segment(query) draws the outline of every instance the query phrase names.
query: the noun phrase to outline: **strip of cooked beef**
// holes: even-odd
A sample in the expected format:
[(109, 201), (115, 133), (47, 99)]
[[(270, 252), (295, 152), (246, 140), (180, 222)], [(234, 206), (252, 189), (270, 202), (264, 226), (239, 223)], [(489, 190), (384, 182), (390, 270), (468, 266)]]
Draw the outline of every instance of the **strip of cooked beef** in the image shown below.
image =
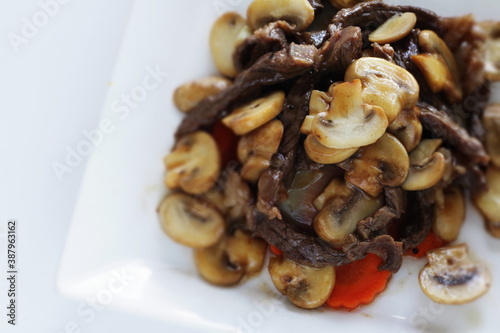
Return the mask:
[(417, 22), (416, 27), (420, 29), (430, 29), (441, 35), (443, 30), (441, 18), (431, 11), (416, 7), (410, 6), (398, 6), (386, 4), (382, 2), (368, 2), (359, 4), (353, 7), (340, 10), (333, 18), (329, 27), (330, 33), (351, 26), (356, 26), (372, 31), (394, 15), (404, 12), (414, 12), (417, 17)]
[(297, 149), (301, 135), (300, 130), (301, 125), (309, 110), (309, 101), (311, 93), (315, 86), (323, 77), (319, 72), (311, 72), (304, 75), (297, 81), (288, 94), (280, 117), (284, 127), (284, 134), (278, 151), (272, 159), (270, 167), (263, 172), (258, 182), (258, 195), (257, 208), (271, 219), (276, 218), (281, 219), (281, 215), (276, 205), (286, 199), (286, 184), (290, 184), (293, 179), (294, 167), (297, 155)]
[(292, 27), (285, 21), (276, 21), (270, 23), (263, 27), (256, 30), (253, 34), (238, 45), (233, 55), (233, 61), (238, 72), (240, 72), (250, 67), (254, 64), (264, 55), (271, 52), (276, 52), (287, 47), (289, 43), (287, 37), (293, 34)]
[(429, 233), (431, 231), (432, 225), (436, 217), (436, 188), (431, 188), (426, 190), (414, 192), (408, 192), (408, 210), (401, 221), (403, 227), (401, 239), (403, 243), (403, 250), (414, 248), (422, 242)]
[(327, 35), (327, 31), (325, 30), (320, 30), (318, 31), (310, 31), (298, 32), (293, 35), (294, 40), (293, 41), (299, 44), (304, 44), (313, 45), (319, 49), (324, 42)]
[(358, 222), (356, 230), (364, 240), (369, 240), (381, 235), (387, 234), (390, 226), (392, 222), (400, 218), (406, 210), (406, 192), (399, 187), (384, 187), (386, 205), (377, 210), (374, 215)]
[(315, 67), (317, 71), (327, 70), (333, 73), (343, 74), (349, 65), (355, 60), (362, 56), (362, 43), (361, 28), (352, 26), (346, 28), (333, 31), (330, 37), (323, 45), (320, 50), (318, 60)]
[(394, 273), (398, 271), (402, 265), (403, 243), (396, 241), (389, 235), (381, 235), (369, 241), (359, 241), (353, 237), (351, 239), (352, 242), (343, 246), (343, 250), (351, 261), (359, 260), (365, 257), (368, 253), (372, 253), (378, 256), (383, 260), (381, 265), (377, 268), (380, 270), (386, 270)]
[(381, 45), (377, 43), (372, 43), (373, 51), (372, 57), (376, 57), (381, 58), (394, 63), (395, 50), (394, 49), (390, 44), (387, 44)]
[(254, 236), (262, 238), (268, 243), (280, 249), (284, 254), (284, 256), (301, 264), (316, 267), (323, 267), (329, 265), (339, 266), (350, 262), (345, 253), (336, 249), (316, 236), (308, 235), (297, 229), (292, 225), (281, 220), (275, 219), (269, 219), (260, 213), (256, 221), (256, 227), (254, 231)]
[(285, 257), (301, 264), (314, 267), (323, 267), (328, 265), (339, 266), (364, 258), (367, 253), (373, 253), (382, 258), (383, 262), (379, 268), (380, 269), (396, 272), (400, 268), (402, 260), (402, 243), (394, 241), (390, 236), (386, 235), (380, 236), (365, 242), (359, 241), (352, 235), (350, 243), (345, 245), (342, 250), (336, 249), (318, 237), (303, 233), (290, 224), (278, 219), (271, 220), (260, 214), (256, 221), (256, 227), (253, 233), (253, 236), (262, 238), (268, 243), (280, 249)]
[(424, 128), (436, 138), (441, 138), (461, 154), (469, 159), (470, 166), (471, 165), (479, 163), (479, 164), (486, 165), (489, 161), (489, 157), (484, 147), (479, 140), (471, 136), (465, 129), (461, 127), (452, 119), (445, 112), (439, 111), (432, 106), (424, 103), (419, 103), (419, 107), (421, 108), (420, 119)]
[(196, 106), (188, 113), (179, 126), (175, 135), (177, 140), (183, 136), (205, 127), (209, 126), (228, 114), (234, 108), (253, 98), (258, 97), (264, 88), (278, 84), (297, 77), (309, 71), (312, 67), (318, 51), (314, 46), (302, 45), (297, 45), (292, 43), (285, 49), (262, 56), (253, 66), (239, 74), (236, 78), (234, 84), (227, 89), (216, 95), (208, 98)]

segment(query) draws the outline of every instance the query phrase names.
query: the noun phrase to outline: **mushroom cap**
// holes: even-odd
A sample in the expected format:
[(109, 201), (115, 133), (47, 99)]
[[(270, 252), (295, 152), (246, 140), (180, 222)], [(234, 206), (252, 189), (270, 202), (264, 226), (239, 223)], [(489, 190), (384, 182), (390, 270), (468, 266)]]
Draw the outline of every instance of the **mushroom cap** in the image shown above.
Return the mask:
[(172, 240), (189, 247), (198, 248), (208, 247), (217, 243), (222, 236), (225, 228), (225, 223), (221, 214), (213, 207), (207, 203), (198, 199), (182, 193), (175, 193), (167, 196), (162, 202), (159, 209), (162, 229)]
[(344, 149), (365, 146), (375, 142), (383, 135), (389, 124), (384, 112), (381, 108), (363, 103), (361, 81), (357, 79), (353, 81), (336, 85), (333, 89), (333, 99), (328, 112), (318, 113), (312, 123), (312, 133), (321, 144), (329, 148)]
[(308, 0), (254, 0), (249, 6), (247, 10), (247, 16), (250, 27), (254, 30), (262, 27), (271, 22), (282, 20), (287, 21), (295, 31), (301, 31), (307, 29), (313, 21), (315, 16), (313, 7)]
[[(335, 188), (333, 192), (328, 195), (328, 201), (321, 210), (314, 220), (313, 225), (315, 231), (319, 237), (328, 242), (335, 245), (343, 245), (346, 236), (355, 231), (358, 222), (374, 214), (377, 210), (383, 206), (384, 202), (383, 195), (376, 198), (369, 197), (341, 181), (336, 179), (330, 184)], [(327, 189), (333, 187), (329, 185)]]
[(326, 164), (334, 164), (339, 163), (347, 159), (353, 155), (359, 148), (350, 148), (342, 149), (330, 148), (323, 145), (318, 141), (314, 135), (310, 134), (306, 138), (304, 142), (304, 146), (307, 156), (313, 161), (317, 163)]
[(371, 145), (362, 148), (348, 161), (344, 162), (342, 166), (346, 171), (344, 179), (374, 197), (377, 197), (382, 191), (384, 186), (395, 187), (400, 186), (405, 180), (408, 174), (410, 166), (409, 157), (405, 148), (397, 138), (390, 134), (385, 133), (378, 141)]
[(403, 109), (412, 108), (416, 105), (419, 97), (419, 86), (416, 80), (410, 72), (399, 66), (384, 59), (372, 57), (362, 57), (352, 63), (347, 69), (345, 75), (345, 81), (351, 81), (355, 79), (360, 79), (363, 84), (363, 100), (366, 104), (377, 106), (383, 109), (389, 122), (392, 123)]
[(173, 100), (175, 105), (180, 111), (187, 112), (194, 108), (199, 102), (208, 97), (215, 95), (228, 88), (232, 83), (231, 81), (225, 78), (216, 76), (211, 76), (188, 82), (180, 86), (174, 91)]
[(285, 93), (282, 91), (277, 91), (265, 96), (257, 99), (237, 108), (229, 115), (222, 119), (222, 121), (227, 127), (231, 128), (236, 135), (244, 135), (256, 129), (265, 124), (277, 116), (282, 110), (285, 99)]
[(283, 135), (284, 129), (282, 122), (279, 120), (272, 120), (240, 138), (237, 148), (237, 153), (239, 161), (243, 165), (241, 173), (242, 178), (251, 182), (256, 182), (262, 173), (270, 164), (270, 160), (274, 153), (276, 153), (279, 147)]
[(433, 232), (440, 238), (446, 242), (452, 242), (456, 240), (459, 234), (465, 219), (466, 209), (466, 199), (463, 190), (457, 186), (451, 186), (444, 190), (444, 204), (442, 208), (438, 208), (436, 212), (436, 217), (433, 226)]
[(380, 44), (384, 44), (396, 42), (405, 37), (409, 34), (416, 25), (417, 19), (415, 13), (411, 12), (406, 12), (397, 14), (390, 18), (369, 35), (369, 42), (375, 42)]
[(410, 153), (410, 162), (411, 166), (407, 177), (402, 186), (402, 188), (408, 191), (415, 191), (427, 189), (435, 185), (443, 179), (446, 169), (446, 158), (441, 152), (435, 151), (441, 146), (442, 140), (440, 139), (427, 139), (420, 142), (418, 146)]
[(388, 132), (398, 138), (399, 141), (404, 145), (408, 152), (411, 152), (420, 142), (422, 137), (423, 129), (422, 125), (415, 110), (416, 109), (418, 110), (418, 108), (415, 108), (411, 109), (406, 109), (402, 111), (394, 121), (390, 124), (388, 128)]
[(488, 291), (491, 283), (491, 276), (488, 268), (484, 264), (472, 262), (469, 258), (467, 252), (467, 246), (463, 244), (440, 248), (427, 253), (429, 262), (421, 271), (419, 275), (419, 283), (424, 293), (435, 302), (443, 304), (462, 304), (470, 302), (480, 297)]
[(500, 238), (500, 168), (495, 167), (494, 165), (490, 165), (486, 173), (486, 178), (489, 189), (478, 194), (474, 199), (476, 206), (485, 218), (489, 232), (495, 237)]
[(278, 257), (271, 257), (269, 263), (268, 269), (273, 282), (278, 291), (284, 295), (286, 295), (293, 304), (299, 307), (307, 309), (313, 309), (319, 307), (324, 304), (330, 295), (333, 289), (335, 281), (335, 271), (333, 266), (326, 266), (322, 268), (315, 268), (302, 265), (297, 263), (282, 256)]
[(212, 58), (217, 69), (224, 75), (230, 77), (234, 77), (238, 74), (233, 59), (233, 54), (238, 46), (243, 40), (251, 35), (251, 32), (245, 19), (237, 13), (233, 12), (230, 12), (223, 15), (216, 20), (211, 28), (209, 41)]
[(203, 131), (200, 131), (186, 135), (179, 140), (171, 153), (164, 158), (164, 162), (167, 172), (165, 179), (165, 183), (168, 188), (173, 189), (180, 188), (186, 192), (192, 194), (201, 194), (212, 188), (218, 178), (220, 172), (221, 164), (220, 152), (214, 138), (209, 134)]

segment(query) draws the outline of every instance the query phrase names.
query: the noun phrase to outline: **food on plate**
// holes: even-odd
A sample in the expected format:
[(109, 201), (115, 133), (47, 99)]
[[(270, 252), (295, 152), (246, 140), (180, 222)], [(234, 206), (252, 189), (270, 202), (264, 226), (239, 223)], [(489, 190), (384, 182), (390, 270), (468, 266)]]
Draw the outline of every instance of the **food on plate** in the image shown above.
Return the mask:
[(163, 231), (175, 241), (193, 248), (196, 268), (205, 281), (222, 286), (235, 285), (260, 272), (270, 254), (268, 270), (276, 289), (298, 307), (311, 309), (326, 305), (335, 309), (354, 310), (375, 300), (402, 266), (404, 256), (429, 259), (419, 275), (420, 288), (434, 301), (445, 304), (464, 304), (486, 293), (492, 281), (487, 265), (469, 259), (466, 244), (455, 245), (465, 219), (468, 194), (484, 217), (486, 228), (493, 237), (500, 237), (500, 105), (487, 105), (491, 80), (499, 80), (498, 22), (476, 23), (471, 15), (444, 19), (431, 11), (411, 6), (392, 6), (379, 1), (339, 0), (254, 0), (248, 8), (246, 18), (236, 13), (223, 14), (210, 30), (210, 49), (214, 64), (221, 76), (204, 78), (183, 84), (174, 93), (175, 106), (186, 114), (176, 131), (174, 147), (164, 160), (166, 169), (165, 184), (170, 191), (158, 208)]

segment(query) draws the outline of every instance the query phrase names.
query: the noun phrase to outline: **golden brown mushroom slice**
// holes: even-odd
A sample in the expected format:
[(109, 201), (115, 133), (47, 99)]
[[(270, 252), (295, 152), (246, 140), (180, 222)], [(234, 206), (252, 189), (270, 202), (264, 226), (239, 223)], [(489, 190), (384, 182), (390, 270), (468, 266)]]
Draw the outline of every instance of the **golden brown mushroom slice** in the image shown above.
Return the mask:
[(500, 81), (500, 22), (496, 21), (486, 21), (480, 23), (481, 28), (485, 31), (487, 37), (485, 49), (486, 49), (485, 60), (485, 74), (488, 79), (492, 81)]
[(319, 142), (314, 135), (310, 134), (306, 138), (304, 142), (304, 148), (307, 155), (311, 160), (317, 163), (326, 164), (335, 164), (344, 161), (353, 155), (358, 149), (357, 147), (353, 148), (339, 149), (326, 147)]
[(187, 112), (194, 108), (198, 103), (204, 99), (217, 94), (226, 89), (233, 83), (226, 78), (214, 76), (208, 77), (188, 82), (178, 87), (174, 92), (173, 99), (176, 106), (181, 112)]
[(223, 15), (216, 20), (211, 28), (209, 41), (212, 58), (217, 69), (224, 75), (230, 77), (234, 77), (238, 74), (233, 59), (233, 54), (240, 43), (250, 36), (251, 32), (245, 19), (237, 13), (233, 12), (230, 12)]
[(333, 89), (332, 95), (333, 99), (328, 112), (317, 113), (312, 123), (312, 133), (319, 142), (326, 147), (340, 149), (355, 148), (371, 144), (378, 140), (383, 134), (388, 126), (387, 118), (384, 112), (380, 107), (369, 105), (363, 102), (362, 93), (362, 84), (358, 78), (353, 81), (336, 85)]
[(202, 248), (211, 246), (218, 242), (225, 230), (225, 223), (223, 218), (219, 211), (209, 204), (191, 196), (181, 193), (175, 193), (167, 196), (160, 205), (159, 212), (162, 229), (172, 240), (186, 246), (194, 248)]
[(201, 194), (209, 190), (215, 183), (218, 178), (221, 168), (220, 155), (218, 147), (213, 137), (209, 134), (203, 131), (199, 131), (185, 136), (178, 141), (171, 153), (164, 158), (164, 162), (167, 172), (165, 179), (165, 185), (170, 189), (175, 189), (180, 188), (186, 192), (192, 194)]
[(243, 179), (252, 182), (256, 182), (264, 170), (269, 167), (271, 158), (278, 149), (283, 135), (284, 129), (282, 122), (279, 120), (273, 120), (241, 137), (238, 143), (237, 152), (238, 158), (242, 165), (241, 175)]
[(470, 302), (478, 298), (484, 294), (489, 290), (491, 282), (491, 276), (488, 268), (484, 264), (471, 261), (468, 256), (467, 246), (464, 243), (459, 245), (445, 247), (430, 251), (427, 254), (429, 262), (421, 271), (419, 275), (419, 281), (421, 288), (426, 295), (435, 302), (443, 304), (462, 304)]
[(247, 10), (247, 16), (250, 27), (255, 30), (260, 28), (271, 22), (283, 20), (289, 23), (293, 30), (297, 31), (301, 31), (306, 29), (310, 26), (314, 19), (314, 10), (309, 1), (307, 0), (254, 0), (249, 6)]
[(422, 30), (419, 35), (419, 45), (426, 54), (414, 56), (413, 59), (424, 75), (434, 92), (441, 91), (441, 89), (445, 92), (447, 97), (450, 102), (455, 103), (460, 102), (463, 97), (462, 88), (460, 82), (460, 75), (455, 57), (445, 42), (432, 30)]
[(235, 134), (242, 136), (252, 131), (265, 124), (277, 116), (282, 110), (285, 99), (285, 93), (282, 91), (277, 91), (265, 96), (257, 99), (237, 108), (229, 115), (222, 119), (222, 122), (228, 127), (232, 129)]
[(360, 79), (363, 84), (363, 101), (370, 105), (381, 107), (384, 111), (390, 124), (396, 119), (402, 110), (414, 108), (418, 100), (420, 88), (416, 80), (410, 72), (399, 66), (384, 59), (372, 57), (362, 57), (351, 64), (347, 69), (345, 75), (345, 81), (351, 81), (355, 79)]
[(405, 180), (408, 174), (410, 166), (409, 157), (405, 148), (397, 138), (390, 134), (385, 133), (378, 141), (371, 145), (361, 148), (352, 158), (352, 159), (342, 163), (341, 167), (346, 170), (345, 176), (345, 180), (350, 183), (361, 189), (372, 196), (377, 197), (382, 191), (384, 186), (396, 187), (401, 185)]
[(420, 142), (418, 146), (410, 153), (410, 158), (411, 166), (407, 177), (402, 186), (402, 188), (408, 191), (415, 191), (427, 189), (437, 184), (443, 178), (446, 168), (445, 156), (441, 152), (437, 151), (442, 143), (442, 139), (427, 139)]
[(491, 235), (500, 239), (500, 168), (490, 165), (486, 173), (486, 178), (489, 189), (486, 191), (478, 194), (474, 199), (475, 204), (476, 206), (485, 218), (487, 227)]
[(270, 275), (275, 286), (280, 293), (287, 296), (290, 301), (295, 305), (302, 308), (309, 309), (317, 308), (324, 304), (330, 295), (333, 289), (335, 281), (335, 271), (333, 266), (327, 266), (323, 268), (315, 268), (302, 265), (288, 259), (283, 256), (278, 257), (271, 257), (268, 268)]
[(344, 244), (346, 236), (354, 232), (359, 221), (373, 215), (377, 210), (383, 206), (384, 202), (383, 195), (375, 198), (365, 195), (343, 181), (335, 178), (329, 185), (324, 193), (317, 198), (314, 203), (320, 206), (322, 201), (327, 200), (326, 204), (324, 204), (320, 212), (315, 218), (313, 224), (314, 229), (318, 236), (324, 240), (334, 245), (339, 246)]
[(444, 204), (442, 208), (437, 207), (436, 216), (433, 225), (433, 232), (440, 238), (446, 242), (452, 242), (456, 240), (460, 232), (460, 230), (465, 220), (466, 208), (465, 196), (463, 190), (457, 186), (452, 186), (444, 190)]
[(496, 167), (500, 167), (500, 104), (492, 104), (487, 107), (484, 113), (483, 118), (483, 123), (485, 130), (485, 134), (486, 147), (489, 154), (492, 162)]
[(196, 249), (194, 252), (195, 263), (199, 273), (204, 279), (213, 284), (223, 286), (227, 286), (236, 284), (243, 278), (257, 273), (261, 271), (267, 251), (267, 244), (261, 239), (251, 237), (249, 233), (237, 229), (233, 234), (222, 238), (220, 242), (210, 248)]
[(389, 126), (387, 131), (391, 134), (398, 138), (400, 142), (404, 145), (408, 152), (410, 152), (420, 143), (422, 135), (423, 129), (422, 125), (418, 117), (419, 115), (419, 109), (415, 107), (416, 108), (410, 109), (406, 109), (401, 112), (398, 116)]
[(390, 18), (369, 35), (369, 41), (374, 42), (381, 44), (391, 43), (396, 42), (407, 36), (412, 30), (415, 26), (417, 21), (416, 15), (412, 12), (406, 12), (397, 14)]

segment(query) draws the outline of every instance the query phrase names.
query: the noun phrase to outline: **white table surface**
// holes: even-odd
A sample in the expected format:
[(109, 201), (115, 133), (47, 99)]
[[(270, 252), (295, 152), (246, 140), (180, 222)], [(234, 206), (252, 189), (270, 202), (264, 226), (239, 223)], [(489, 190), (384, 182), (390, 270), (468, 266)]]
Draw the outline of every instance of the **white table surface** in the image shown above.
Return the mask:
[(41, 26), (36, 34), (19, 45), (17, 53), (9, 40), (10, 32), (22, 36), (23, 18), (30, 20), (41, 11), (40, 3), (47, 3), (51, 0), (0, 0), (0, 310), (7, 303), (5, 273), (6, 242), (2, 235), (6, 230), (7, 219), (14, 218), (19, 221), (18, 238), (19, 279), (18, 284), (18, 325), (14, 327), (6, 323), (5, 309), (0, 311), (0, 332), (13, 332), (163, 332), (173, 330), (164, 323), (108, 309), (101, 310), (91, 322), (79, 326), (79, 330), (71, 330), (71, 322), (78, 319), (77, 310), (81, 301), (71, 300), (59, 295), (56, 289), (56, 278), (61, 254), (85, 167), (85, 160), (60, 182), (52, 170), (51, 164), (55, 161), (64, 161), (67, 146), (73, 146), (83, 138), (82, 130), (94, 128), (98, 120), (107, 91), (114, 64), (134, 0), (60, 0), (59, 10), (45, 22), (39, 16)]

